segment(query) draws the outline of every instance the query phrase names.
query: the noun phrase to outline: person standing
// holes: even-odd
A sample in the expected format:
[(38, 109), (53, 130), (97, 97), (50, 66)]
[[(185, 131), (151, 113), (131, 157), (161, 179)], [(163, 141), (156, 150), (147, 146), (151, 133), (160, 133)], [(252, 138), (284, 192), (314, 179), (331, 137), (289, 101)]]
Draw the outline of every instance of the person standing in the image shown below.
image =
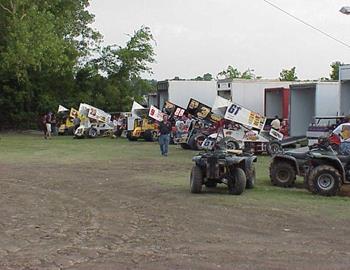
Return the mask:
[(79, 127), (81, 123), (81, 120), (80, 119), (76, 114), (73, 120), (74, 130), (74, 134), (75, 132)]
[(51, 127), (52, 135), (57, 136), (58, 134), (57, 121), (56, 117), (54, 113), (52, 113), (51, 118)]
[(163, 115), (163, 121), (159, 123), (159, 130), (160, 134), (159, 139), (159, 143), (160, 147), (161, 155), (166, 156), (168, 155), (168, 148), (170, 140), (170, 135), (172, 127), (171, 123), (168, 120), (168, 115)]
[(281, 127), (281, 124), (279, 119), (277, 115), (276, 114), (275, 118), (271, 123), (271, 127), (275, 130), (279, 131)]
[(52, 115), (50, 111), (46, 116), (46, 137), (50, 139), (51, 139), (51, 117)]
[(40, 118), (40, 126), (44, 134), (44, 138), (47, 139), (47, 135), (46, 124), (46, 119), (47, 115), (45, 114), (43, 114)]

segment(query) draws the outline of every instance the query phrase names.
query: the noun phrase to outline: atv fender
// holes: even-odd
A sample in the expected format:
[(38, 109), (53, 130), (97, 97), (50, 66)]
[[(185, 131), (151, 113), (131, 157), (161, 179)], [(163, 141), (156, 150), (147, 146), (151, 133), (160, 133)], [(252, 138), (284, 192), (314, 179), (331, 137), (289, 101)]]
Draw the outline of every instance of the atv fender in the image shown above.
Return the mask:
[(227, 166), (231, 166), (233, 165), (240, 164), (240, 163), (245, 161), (246, 158), (245, 157), (229, 156), (230, 157), (225, 157), (226, 162)]
[(258, 161), (256, 156), (252, 156), (250, 157), (246, 157), (245, 160), (244, 164), (244, 168), (243, 168), (246, 173), (248, 178), (252, 176), (253, 170), (252, 172), (253, 163)]
[(295, 158), (291, 156), (280, 154), (278, 154), (274, 156), (271, 161), (271, 164), (278, 161), (285, 161), (291, 163), (293, 167), (294, 167), (297, 174), (298, 175), (300, 175), (300, 170), (298, 165), (297, 162), (296, 158)]
[(196, 157), (195, 155), (192, 159), (193, 162), (195, 162), (195, 164), (201, 167), (205, 167), (205, 163), (202, 158), (202, 156), (198, 155)]

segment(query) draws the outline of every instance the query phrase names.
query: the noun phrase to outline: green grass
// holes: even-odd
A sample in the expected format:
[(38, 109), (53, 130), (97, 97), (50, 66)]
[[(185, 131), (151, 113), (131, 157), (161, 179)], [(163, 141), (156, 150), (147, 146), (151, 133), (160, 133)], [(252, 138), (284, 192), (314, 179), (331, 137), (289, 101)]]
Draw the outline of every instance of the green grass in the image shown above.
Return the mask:
[[(179, 194), (189, 195), (188, 188), (188, 180), (192, 163), (191, 159), (196, 152), (181, 149), (177, 146), (170, 146), (170, 156), (166, 158), (159, 156), (159, 148), (156, 143), (136, 142), (130, 142), (125, 139), (113, 139), (107, 138), (75, 140), (70, 137), (55, 137), (51, 140), (44, 140), (40, 135), (20, 134), (0, 134), (0, 163), (5, 164), (43, 163), (58, 164), (74, 164), (95, 163), (97, 167), (106, 162), (120, 162), (134, 164), (135, 162), (151, 164), (156, 163), (156, 167), (149, 166), (146, 171), (134, 176), (155, 182)], [(257, 170), (257, 186), (252, 190), (248, 190), (241, 196), (228, 196), (224, 188), (197, 196), (196, 199), (215, 205), (232, 206), (237, 206), (272, 211), (286, 211), (291, 214), (319, 216), (326, 216), (330, 218), (349, 219), (350, 215), (350, 198), (342, 196), (332, 197), (315, 196), (300, 187), (287, 189), (271, 186), (268, 174), (268, 169), (270, 160), (269, 156), (259, 156), (256, 166)], [(162, 170), (162, 166), (166, 166), (167, 170)], [(132, 165), (125, 170), (132, 169)], [(301, 179), (299, 182), (301, 187)]]

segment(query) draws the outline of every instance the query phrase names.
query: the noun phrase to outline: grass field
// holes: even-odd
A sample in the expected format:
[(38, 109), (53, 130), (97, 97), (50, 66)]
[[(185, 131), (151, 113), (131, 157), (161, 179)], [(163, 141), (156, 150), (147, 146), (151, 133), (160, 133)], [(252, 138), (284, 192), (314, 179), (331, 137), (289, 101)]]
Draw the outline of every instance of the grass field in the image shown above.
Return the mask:
[[(225, 222), (232, 222), (230, 218), (221, 215), (219, 210), (247, 213), (234, 221), (244, 225), (262, 221), (261, 225), (267, 232), (272, 225), (271, 231), (286, 228), (305, 233), (298, 237), (308, 237), (307, 230), (319, 225), (327, 237), (328, 228), (338, 228), (344, 232), (348, 230), (346, 224), (350, 224), (350, 198), (346, 196), (328, 197), (315, 196), (302, 188), (302, 180), (299, 178), (299, 187), (286, 189), (271, 186), (268, 174), (269, 156), (259, 156), (256, 164), (257, 172), (257, 183), (254, 189), (245, 191), (241, 196), (228, 196), (225, 188), (210, 189), (199, 195), (189, 194), (189, 176), (192, 165), (191, 157), (197, 152), (184, 150), (176, 146), (170, 146), (170, 157), (161, 157), (157, 143), (130, 142), (125, 139), (117, 139), (102, 138), (91, 140), (74, 140), (70, 137), (56, 137), (51, 140), (44, 140), (41, 136), (34, 134), (14, 134), (0, 134), (0, 191), (2, 196), (1, 205), (13, 205), (13, 212), (4, 212), (3, 220), (10, 220), (9, 215), (15, 215), (17, 202), (12, 200), (23, 193), (23, 189), (17, 189), (11, 185), (18, 182), (30, 191), (32, 186), (52, 192), (60, 192), (84, 202), (89, 205), (88, 197), (96, 191), (106, 193), (100, 200), (92, 203), (90, 216), (96, 212), (96, 221), (106, 214), (112, 205), (117, 204), (115, 195), (118, 194), (131, 204), (140, 197), (156, 208), (175, 224), (179, 215), (191, 225), (185, 210), (195, 203), (202, 212), (197, 215), (213, 216)], [(5, 261), (0, 269), (18, 269), (13, 262), (19, 259), (4, 247), (6, 237), (0, 233), (0, 261)], [(305, 266), (313, 251), (309, 254), (304, 254), (299, 266), (294, 268), (286, 262), (279, 262), (267, 269), (314, 269)], [(38, 199), (35, 194), (25, 194), (28, 205), (36, 204)], [(60, 199), (48, 199), (47, 204), (61, 205)], [(44, 256), (46, 251), (39, 251), (34, 255), (28, 255), (27, 260), (37, 256)], [(63, 197), (62, 207), (67, 208), (70, 203), (68, 197)], [(141, 186), (140, 195), (136, 195), (130, 192), (137, 186)], [(47, 269), (38, 264), (32, 263), (33, 269)], [(17, 226), (22, 228), (28, 213), (24, 212), (22, 223)], [(205, 268), (211, 269), (211, 260), (207, 259)], [(148, 216), (153, 215), (151, 209), (144, 209)], [(13, 224), (4, 222), (0, 224), (4, 228)], [(340, 244), (339, 249), (344, 249), (348, 242)], [(345, 269), (336, 264), (332, 269)], [(315, 241), (315, 248), (323, 243)], [(168, 210), (162, 209), (162, 204), (167, 205)], [(187, 267), (194, 266), (189, 263), (181, 266)], [(144, 206), (133, 206), (137, 209), (143, 209)], [(332, 232), (328, 232), (329, 238), (333, 238)], [(271, 254), (279, 253), (272, 248)], [(102, 203), (109, 200), (108, 207)], [(339, 242), (344, 241), (338, 234)], [(88, 269), (86, 264), (80, 269)], [(276, 222), (275, 228), (270, 222)], [(149, 229), (141, 227), (140, 231)], [(85, 263), (92, 262), (86, 258)], [(42, 175), (51, 175), (46, 178)], [(153, 265), (156, 269), (161, 267)], [(112, 217), (119, 219), (117, 215)], [(102, 218), (99, 224), (103, 223)]]
[[(170, 155), (167, 159), (160, 157), (157, 144), (144, 142), (130, 142), (124, 138), (117, 140), (106, 138), (78, 140), (74, 140), (70, 137), (56, 137), (51, 140), (44, 140), (40, 136), (4, 134), (0, 142), (1, 151), (0, 156), (0, 162), (7, 163), (47, 163), (60, 165), (99, 162), (111, 163), (120, 160), (134, 162), (141, 162), (146, 159), (151, 163), (163, 159), (163, 163), (186, 168), (189, 170), (176, 170), (172, 172), (165, 172), (148, 168), (143, 177), (157, 182), (163, 185), (188, 192), (188, 178), (192, 164), (191, 159), (197, 152), (184, 150), (174, 145), (170, 146)], [(209, 199), (212, 203), (216, 203), (229, 205), (238, 202), (243, 205), (247, 203), (259, 207), (268, 207), (285, 209), (287, 211), (296, 211), (314, 215), (330, 215), (339, 218), (350, 218), (350, 198), (345, 196), (331, 197), (322, 197), (313, 195), (302, 188), (302, 178), (298, 179), (297, 188), (289, 188), (285, 189), (271, 186), (268, 171), (270, 156), (259, 156), (256, 164), (257, 172), (257, 181), (255, 189), (246, 191), (245, 195), (240, 197), (216, 195), (211, 193), (209, 197), (203, 196), (205, 200)]]

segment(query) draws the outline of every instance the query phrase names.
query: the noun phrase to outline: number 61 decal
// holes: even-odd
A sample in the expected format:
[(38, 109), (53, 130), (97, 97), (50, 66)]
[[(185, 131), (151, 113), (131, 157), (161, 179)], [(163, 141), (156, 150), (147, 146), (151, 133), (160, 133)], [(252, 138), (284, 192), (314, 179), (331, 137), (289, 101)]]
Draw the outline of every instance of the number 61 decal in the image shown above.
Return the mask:
[(242, 108), (239, 106), (235, 104), (232, 104), (228, 110), (228, 112), (234, 115), (237, 115), (238, 113)]

